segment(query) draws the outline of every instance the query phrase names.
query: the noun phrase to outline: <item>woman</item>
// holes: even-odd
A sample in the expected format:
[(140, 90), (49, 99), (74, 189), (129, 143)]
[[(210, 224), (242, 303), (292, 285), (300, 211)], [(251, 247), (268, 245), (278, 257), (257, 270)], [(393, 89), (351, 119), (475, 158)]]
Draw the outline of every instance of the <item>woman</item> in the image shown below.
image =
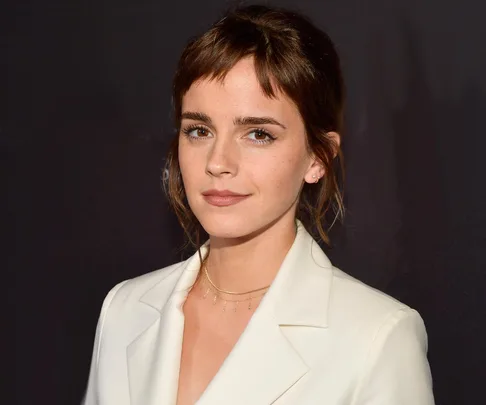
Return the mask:
[[(326, 404), (331, 405), (433, 405), (430, 372), (426, 356), (427, 339), (423, 321), (416, 311), (334, 268), (309, 232), (314, 228), (322, 240), (329, 240), (322, 224), (332, 211), (338, 217), (343, 211), (335, 159), (339, 160), (344, 96), (338, 57), (329, 38), (300, 15), (256, 5), (232, 11), (184, 49), (172, 87), (178, 134), (169, 152), (167, 187), (168, 196), (186, 233), (198, 249), (190, 259), (117, 285), (106, 297), (99, 320), (85, 405), (188, 405)], [(200, 228), (208, 233), (209, 239), (199, 247)]]

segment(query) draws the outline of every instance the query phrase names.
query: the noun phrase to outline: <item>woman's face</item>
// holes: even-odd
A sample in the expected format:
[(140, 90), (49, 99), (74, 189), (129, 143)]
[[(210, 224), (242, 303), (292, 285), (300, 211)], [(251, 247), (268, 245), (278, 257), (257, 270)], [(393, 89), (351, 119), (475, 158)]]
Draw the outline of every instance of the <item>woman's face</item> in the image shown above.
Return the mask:
[[(304, 123), (297, 108), (291, 100), (278, 91), (274, 99), (268, 98), (262, 91), (255, 73), (252, 58), (240, 60), (230, 71), (222, 83), (216, 80), (202, 80), (194, 83), (183, 97), (179, 149), (179, 163), (186, 194), (191, 209), (208, 234), (214, 237), (231, 238), (244, 237), (282, 219), (287, 220), (293, 224), (298, 195), (304, 180), (311, 183), (315, 180), (312, 175), (320, 177), (324, 174), (321, 166), (315, 163), (307, 151)], [(246, 196), (237, 200), (205, 196), (209, 190), (227, 190)]]

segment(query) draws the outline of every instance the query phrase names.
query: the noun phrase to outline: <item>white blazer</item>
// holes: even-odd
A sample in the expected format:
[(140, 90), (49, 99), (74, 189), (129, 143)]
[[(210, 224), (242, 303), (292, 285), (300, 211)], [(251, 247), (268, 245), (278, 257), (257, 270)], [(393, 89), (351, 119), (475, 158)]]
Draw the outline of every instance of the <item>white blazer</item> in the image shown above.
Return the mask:
[[(327, 257), (301, 223), (297, 220), (297, 235), (273, 283), (232, 351), (197, 403), (205, 405), (434, 405), (431, 376), (427, 356), (427, 336), (422, 319), (415, 310), (353, 278), (332, 265)], [(104, 301), (96, 332), (91, 369), (84, 405), (174, 405), (176, 401), (184, 323), (183, 302), (199, 271), (200, 261), (197, 253), (187, 260), (121, 283), (111, 290)], [(203, 258), (207, 251), (208, 240), (202, 247)]]

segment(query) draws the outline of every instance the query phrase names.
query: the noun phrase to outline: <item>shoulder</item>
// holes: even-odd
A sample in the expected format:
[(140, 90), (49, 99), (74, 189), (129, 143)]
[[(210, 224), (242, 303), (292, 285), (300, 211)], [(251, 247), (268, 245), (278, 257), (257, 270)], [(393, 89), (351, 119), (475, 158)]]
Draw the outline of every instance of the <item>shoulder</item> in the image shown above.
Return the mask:
[[(184, 267), (184, 262), (179, 262), (151, 272), (120, 282), (110, 289), (103, 302), (99, 316), (97, 331), (100, 340), (110, 341), (112, 347), (128, 344), (137, 334), (153, 321), (154, 316), (170, 295)], [(153, 305), (146, 298), (154, 296)]]
[(332, 287), (333, 292), (331, 300), (337, 307), (345, 310), (350, 309), (361, 316), (373, 316), (377, 317), (384, 316), (388, 313), (401, 309), (410, 309), (407, 305), (385, 293), (364, 283), (348, 274), (338, 268), (333, 266), (332, 271), (333, 276)]
[(133, 303), (139, 301), (142, 296), (162, 281), (172, 277), (176, 280), (183, 268), (185, 261), (182, 261), (144, 274), (133, 278), (124, 280), (117, 284), (109, 291), (104, 300), (103, 307), (111, 307), (115, 305), (121, 305), (125, 306)]
[(389, 337), (399, 329), (402, 338), (418, 340), (423, 348), (427, 351), (427, 337), (423, 320), (421, 316), (416, 310), (385, 293), (362, 282), (333, 266), (332, 271), (333, 275), (332, 292), (330, 299), (330, 322), (337, 330), (354, 335), (353, 340), (358, 339), (362, 342), (368, 340), (369, 344), (377, 344), (381, 338)]
[(432, 379), (427, 357), (428, 345), (426, 329), (422, 318), (416, 310), (388, 295), (363, 283), (338, 269), (333, 267), (333, 291), (331, 299), (331, 330), (334, 326), (336, 340), (344, 355), (353, 360), (356, 379), (355, 402), (366, 401), (371, 398), (378, 403), (409, 403), (429, 405), (434, 403), (432, 391)]

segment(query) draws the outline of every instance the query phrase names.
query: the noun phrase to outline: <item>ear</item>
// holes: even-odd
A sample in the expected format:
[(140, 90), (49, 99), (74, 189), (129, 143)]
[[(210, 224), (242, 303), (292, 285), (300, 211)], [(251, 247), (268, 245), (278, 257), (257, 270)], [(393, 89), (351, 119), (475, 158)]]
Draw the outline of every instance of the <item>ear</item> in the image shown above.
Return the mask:
[(333, 145), (334, 152), (333, 154), (333, 158), (335, 158), (336, 157), (341, 144), (341, 137), (339, 133), (332, 131), (327, 133), (327, 136), (330, 140)]
[[(306, 183), (316, 183), (326, 174), (325, 169), (321, 161), (314, 156), (313, 156), (309, 167), (306, 173), (305, 178)], [(329, 138), (334, 146), (334, 150), (333, 157), (334, 159), (336, 157), (340, 146), (341, 136), (336, 132), (332, 131), (328, 132), (326, 136)]]
[(316, 183), (318, 182), (320, 178), (324, 176), (325, 172), (324, 166), (318, 161), (314, 158), (311, 164), (308, 169), (304, 178), (307, 183)]

